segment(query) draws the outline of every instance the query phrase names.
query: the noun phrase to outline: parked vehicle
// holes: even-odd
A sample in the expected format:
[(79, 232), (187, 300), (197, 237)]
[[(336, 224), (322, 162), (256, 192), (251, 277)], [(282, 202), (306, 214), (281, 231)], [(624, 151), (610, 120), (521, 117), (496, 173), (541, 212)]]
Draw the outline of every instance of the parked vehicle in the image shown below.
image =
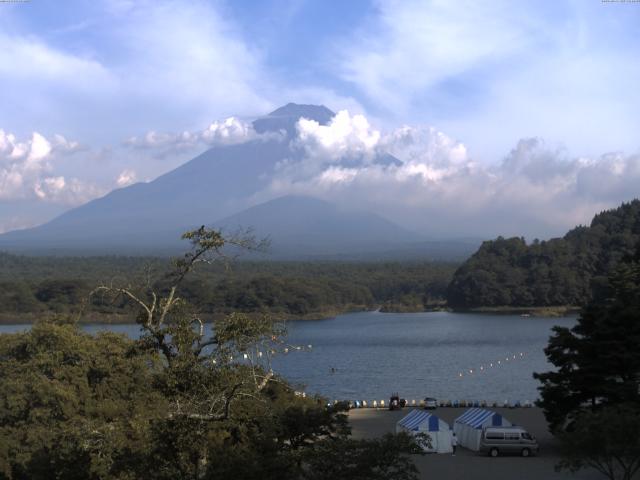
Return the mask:
[(400, 409), (405, 407), (407, 403), (406, 399), (402, 398), (399, 397), (398, 393), (393, 393), (390, 398), (389, 406), (389, 410), (393, 410)]
[(526, 431), (523, 427), (517, 426), (509, 427), (485, 427), (482, 433), (479, 451), (492, 457), (496, 457), (503, 454), (518, 454), (524, 457), (538, 454), (539, 450), (539, 446), (535, 437)]
[(426, 397), (424, 400), (424, 408), (427, 409), (435, 409), (439, 406), (438, 405), (437, 399), (430, 397)]

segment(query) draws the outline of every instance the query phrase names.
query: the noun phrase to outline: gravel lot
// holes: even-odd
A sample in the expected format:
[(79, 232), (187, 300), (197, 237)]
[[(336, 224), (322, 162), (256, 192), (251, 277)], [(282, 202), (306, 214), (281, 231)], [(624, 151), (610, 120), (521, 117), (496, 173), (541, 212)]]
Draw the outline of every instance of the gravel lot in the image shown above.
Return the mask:
[[(584, 471), (574, 475), (566, 472), (556, 473), (553, 468), (559, 459), (557, 442), (548, 431), (546, 422), (540, 409), (536, 408), (523, 408), (515, 409), (491, 408), (513, 423), (524, 427), (537, 438), (540, 445), (540, 456), (525, 458), (515, 456), (492, 458), (458, 447), (457, 455), (443, 454), (415, 455), (415, 461), (423, 479), (454, 479), (469, 480), (482, 479), (492, 480), (513, 479), (522, 480), (567, 479), (594, 480), (604, 478), (595, 471)], [(354, 438), (374, 438), (389, 432), (394, 432), (396, 422), (411, 410), (407, 408), (401, 411), (391, 411), (380, 409), (355, 409), (348, 412)], [(454, 420), (464, 412), (465, 408), (439, 408), (433, 412), (443, 420), (452, 425)]]

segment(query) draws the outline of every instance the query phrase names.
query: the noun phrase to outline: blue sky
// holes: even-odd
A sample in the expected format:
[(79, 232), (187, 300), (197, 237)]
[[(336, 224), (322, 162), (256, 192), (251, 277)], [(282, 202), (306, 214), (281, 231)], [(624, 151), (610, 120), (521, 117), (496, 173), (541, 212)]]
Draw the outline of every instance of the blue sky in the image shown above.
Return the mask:
[[(387, 132), (402, 125), (433, 126), (465, 145), (473, 160), (485, 166), (500, 163), (523, 138), (538, 137), (572, 157), (596, 158), (609, 152), (638, 153), (640, 124), (640, 4), (594, 0), (564, 1), (348, 1), (275, 0), (269, 1), (153, 1), (105, 0), (85, 1), (33, 0), (27, 3), (0, 4), (0, 127), (13, 152), (5, 145), (0, 174), (0, 230), (36, 223), (132, 179), (149, 180), (193, 156), (194, 150), (182, 149), (160, 155), (124, 147), (127, 140), (154, 131), (169, 134), (198, 131), (217, 120), (233, 115), (246, 119), (263, 114), (287, 102), (322, 103), (336, 111), (344, 109), (365, 115), (373, 126)], [(34, 145), (34, 131), (48, 141), (50, 149), (38, 158), (38, 168), (16, 165), (17, 152)]]

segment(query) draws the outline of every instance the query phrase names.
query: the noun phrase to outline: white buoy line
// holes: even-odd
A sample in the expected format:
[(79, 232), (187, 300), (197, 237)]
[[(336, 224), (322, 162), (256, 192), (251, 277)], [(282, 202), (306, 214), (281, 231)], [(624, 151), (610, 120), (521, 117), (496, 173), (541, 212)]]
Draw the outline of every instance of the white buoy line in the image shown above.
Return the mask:
[(466, 376), (475, 375), (486, 372), (491, 369), (498, 368), (513, 362), (524, 359), (526, 355), (525, 352), (518, 352), (518, 353), (506, 355), (497, 360), (483, 364), (476, 368), (469, 368), (465, 370), (458, 373), (458, 378), (462, 378)]

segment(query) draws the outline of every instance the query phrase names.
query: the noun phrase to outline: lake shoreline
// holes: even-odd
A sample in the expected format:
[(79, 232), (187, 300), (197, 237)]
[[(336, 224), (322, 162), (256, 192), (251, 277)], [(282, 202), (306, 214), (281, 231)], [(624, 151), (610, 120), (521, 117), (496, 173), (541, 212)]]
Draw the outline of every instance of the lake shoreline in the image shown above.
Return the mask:
[[(435, 304), (426, 308), (422, 307), (391, 304), (374, 306), (353, 305), (343, 308), (330, 308), (304, 314), (298, 314), (278, 312), (236, 312), (254, 317), (270, 316), (274, 321), (309, 320), (326, 320), (341, 315), (352, 313), (378, 312), (387, 314), (442, 312), (480, 314), (515, 315), (537, 317), (565, 317), (579, 314), (581, 309), (575, 306), (534, 307), (482, 307), (463, 309), (450, 308), (443, 304)], [(41, 313), (0, 313), (0, 325), (23, 324), (28, 325), (44, 320), (52, 320), (56, 318), (74, 320), (78, 314), (58, 314), (51, 312), (43, 312)], [(136, 323), (134, 314), (104, 313), (91, 312), (82, 316), (76, 323), (83, 324), (103, 324), (107, 325), (130, 324)], [(221, 319), (233, 312), (215, 314), (204, 314), (203, 317), (207, 323)]]
[(581, 307), (575, 306), (562, 305), (560, 306), (526, 307), (512, 307), (508, 306), (500, 307), (478, 307), (463, 309), (451, 309), (450, 311), (457, 313), (495, 314), (514, 315), (537, 317), (565, 317), (575, 315), (581, 313)]

